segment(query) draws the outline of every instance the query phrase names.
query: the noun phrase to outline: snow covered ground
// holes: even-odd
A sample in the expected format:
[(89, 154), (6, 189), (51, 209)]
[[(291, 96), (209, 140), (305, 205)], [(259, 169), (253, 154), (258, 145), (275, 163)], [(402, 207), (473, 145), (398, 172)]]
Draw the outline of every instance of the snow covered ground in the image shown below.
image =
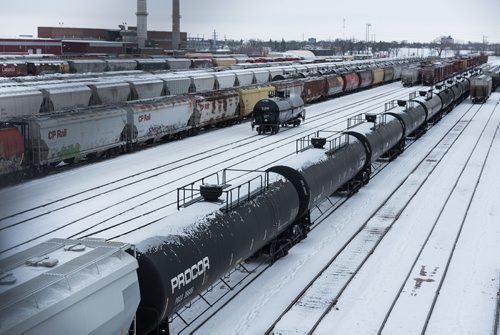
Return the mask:
[[(416, 193), (402, 212), (385, 213), (389, 220), (397, 219), (372, 255), (342, 293), (334, 308), (317, 328), (315, 334), (372, 334), (378, 332), (396, 298), (403, 315), (394, 316), (399, 307), (394, 308), (382, 333), (401, 334), (422, 331), (423, 324), (417, 315), (429, 313), (429, 301), (418, 301), (427, 289), (433, 296), (438, 287), (441, 293), (435, 304), (426, 333), (440, 334), (457, 333), (489, 334), (493, 332), (500, 265), (498, 260), (500, 236), (498, 218), (494, 214), (499, 205), (494, 189), (498, 181), (488, 182), (487, 170), (495, 170), (497, 154), (493, 154), (498, 143), (499, 108), (491, 112), (500, 99), (500, 93), (496, 93), (488, 103), (491, 108), (481, 108), (481, 113), (473, 114), (478, 108), (466, 102), (454, 110), (385, 169), (357, 194), (351, 198), (284, 258), (280, 260), (229, 303), (225, 309), (204, 325), (198, 333), (216, 334), (221, 332), (259, 334), (264, 333), (273, 322), (314, 276), (380, 206), (389, 203), (389, 208), (398, 209), (404, 199)], [(302, 316), (289, 319), (276, 333), (295, 334), (307, 321)], [(438, 255), (448, 254), (457, 237), (456, 228), (463, 220), (464, 224), (449, 265), (438, 260)], [(490, 144), (493, 145), (473, 197), (465, 184), (475, 184)], [(476, 215), (483, 215), (484, 229), (478, 230), (473, 222)], [(405, 193), (390, 195), (402, 183), (406, 188)], [(353, 270), (343, 262), (337, 269), (338, 273)], [(438, 278), (448, 265), (448, 272), (442, 285)], [(445, 242), (432, 245), (432, 240), (442, 238)], [(400, 287), (405, 284), (410, 287), (399, 294)], [(477, 138), (481, 141), (475, 149), (482, 148), (476, 153), (474, 146)], [(471, 204), (464, 219), (460, 217), (469, 206), (469, 200)], [(456, 204), (454, 197), (467, 199)], [(418, 270), (416, 275), (408, 272), (414, 267)], [(430, 253), (430, 260), (421, 258), (426, 253)], [(339, 284), (332, 281), (331, 291)], [(406, 295), (414, 300), (404, 302)], [(465, 129), (464, 122), (473, 120)], [(467, 160), (471, 152), (475, 152), (466, 165)], [(435, 151), (429, 152), (440, 141)], [(428, 237), (435, 222), (434, 232)], [(414, 189), (421, 182), (421, 188)], [(484, 127), (485, 132), (479, 137)]]
[(372, 110), (383, 111), (383, 104), (389, 100), (405, 98), (419, 87), (403, 88), (398, 82), (308, 107), (306, 122), (299, 127), (287, 129), (274, 136), (260, 136), (252, 130), (248, 122), (232, 127), (207, 132), (200, 135), (138, 152), (30, 182), (17, 186), (0, 190), (0, 196), (3, 200), (0, 204), (0, 258), (51, 237), (81, 237), (91, 234), (95, 237), (110, 238), (176, 212), (177, 188), (225, 168), (244, 169), (261, 169), (280, 159), (295, 154), (295, 140), (322, 128), (339, 131), (345, 128), (347, 117)]
[[(443, 334), (494, 334), (500, 284), (500, 211), (498, 167), (500, 160), (500, 93), (494, 93), (482, 107), (465, 101), (431, 129), (316, 228), (286, 256), (267, 269), (197, 330), (196, 334), (263, 334), (314, 277), (339, 253), (329, 270), (331, 274), (320, 288), (327, 291), (318, 297), (334, 296), (337, 302), (314, 331), (319, 334), (398, 334), (414, 333)], [(257, 136), (248, 123), (207, 132), (198, 136), (170, 143), (0, 190), (0, 259), (52, 237), (80, 237), (88, 235), (109, 238), (126, 233), (122, 239), (128, 243), (126, 232), (176, 212), (176, 188), (224, 168), (261, 169), (295, 153), (295, 140), (320, 128), (342, 131), (349, 116), (374, 110), (381, 111), (385, 102), (406, 97), (417, 88), (404, 89), (398, 82), (389, 85), (309, 106), (306, 123), (273, 136)], [(306, 312), (284, 316), (275, 333), (293, 334), (315, 319)], [(346, 250), (340, 250), (365, 223), (372, 233), (355, 238)]]

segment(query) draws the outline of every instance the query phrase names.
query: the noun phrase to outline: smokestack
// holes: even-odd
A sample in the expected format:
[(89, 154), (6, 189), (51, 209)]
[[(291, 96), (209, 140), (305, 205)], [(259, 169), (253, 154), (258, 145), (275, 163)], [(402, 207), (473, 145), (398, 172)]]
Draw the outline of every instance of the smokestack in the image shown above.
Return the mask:
[(172, 48), (177, 51), (180, 47), (180, 0), (173, 0), (173, 11), (172, 18), (173, 16), (172, 33)]
[(147, 18), (148, 14), (147, 9), (147, 0), (137, 0), (137, 10), (136, 14), (137, 18), (137, 35), (138, 47), (140, 48), (144, 48), (145, 46), (145, 42), (147, 38)]

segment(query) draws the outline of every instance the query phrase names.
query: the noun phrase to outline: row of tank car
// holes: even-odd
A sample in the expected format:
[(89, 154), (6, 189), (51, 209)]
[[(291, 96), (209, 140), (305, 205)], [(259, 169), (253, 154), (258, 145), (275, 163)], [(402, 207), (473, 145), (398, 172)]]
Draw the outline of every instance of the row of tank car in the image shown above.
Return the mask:
[[(350, 87), (349, 83), (353, 83), (354, 90), (366, 86), (370, 87), (391, 80), (400, 76), (404, 86), (410, 86), (421, 81), (422, 73), (436, 74), (432, 82), (445, 80), (463, 72), (469, 71), (471, 75), (480, 73), (483, 69), (475, 68), (488, 58), (478, 56), (475, 58), (455, 60), (444, 65), (438, 64), (421, 68), (415, 65), (403, 68), (393, 67), (376, 68), (372, 67), (356, 67), (354, 72), (350, 72), (346, 69), (347, 73), (342, 76), (344, 90)], [(289, 125), (298, 126), (305, 118), (305, 112), (301, 108), (300, 96), (294, 90), (292, 85), (282, 85), (279, 89), (285, 89), (286, 95), (276, 96), (259, 102), (254, 109), (252, 124), (252, 129), (256, 129), (259, 134), (266, 133), (276, 134), (280, 128)], [(335, 81), (339, 77), (334, 75), (339, 72), (325, 73), (323, 77), (318, 79), (313, 77), (304, 82), (304, 87), (309, 93), (309, 98), (322, 99), (325, 90), (333, 90), (341, 85), (335, 85)], [(471, 97), (473, 101), (484, 101), (491, 90), (491, 77), (489, 80), (483, 76), (475, 76), (471, 81)], [(289, 75), (281, 78), (285, 84), (287, 78), (297, 78), (299, 75)], [(492, 69), (493, 74), (496, 69)]]
[[(425, 133), (428, 124), (437, 122), (456, 105), (468, 96), (470, 85), (468, 78), (458, 77), (429, 90), (412, 93), (408, 101), (392, 101), (386, 104), (384, 113), (376, 114), (361, 114), (348, 120), (348, 128), (338, 136), (324, 128), (297, 141), (297, 154), (271, 167), (264, 172), (253, 171), (246, 182), (235, 183), (230, 169), (193, 182), (177, 191), (179, 212), (150, 224), (146, 231), (136, 230), (120, 236), (121, 243), (113, 242), (115, 249), (131, 244), (135, 245), (137, 276), (131, 282), (132, 258), (122, 253), (116, 254), (116, 261), (108, 260), (114, 252), (101, 241), (87, 240), (78, 241), (52, 240), (1, 261), (10, 274), (5, 280), (4, 288), (0, 295), (3, 311), (0, 315), (0, 322), (9, 330), (28, 330), (38, 324), (47, 325), (53, 333), (71, 333), (74, 329), (74, 322), (57, 322), (58, 306), (65, 306), (64, 311), (68, 317), (73, 311), (77, 311), (76, 320), (93, 311), (87, 308), (89, 299), (81, 299), (80, 291), (66, 289), (55, 298), (51, 295), (38, 294), (37, 305), (54, 307), (42, 310), (34, 308), (31, 293), (22, 294), (22, 300), (14, 294), (25, 287), (36, 288), (39, 280), (59, 277), (44, 275), (45, 271), (62, 274), (70, 265), (53, 266), (53, 270), (39, 270), (34, 278), (25, 282), (27, 276), (21, 276), (19, 284), (13, 285), (16, 273), (25, 273), (31, 259), (40, 260), (42, 266), (54, 258), (61, 257), (62, 264), (69, 259), (61, 254), (83, 249), (91, 250), (85, 260), (86, 268), (80, 260), (78, 269), (88, 269), (81, 276), (86, 283), (95, 279), (94, 287), (99, 288), (99, 282), (106, 282), (108, 291), (122, 292), (129, 306), (138, 306), (134, 326), (138, 334), (168, 333), (168, 319), (243, 261), (255, 254), (267, 254), (272, 261), (287, 254), (288, 249), (306, 237), (310, 229), (310, 213), (313, 208), (335, 192), (351, 195), (369, 182), (372, 163), (380, 159), (392, 160), (404, 150), (406, 138), (417, 138)], [(106, 333), (116, 333), (127, 329), (134, 318), (128, 307), (119, 314), (111, 313), (109, 322), (89, 323), (81, 326), (87, 331), (91, 331), (90, 327), (107, 327)], [(105, 291), (96, 289), (92, 293), (93, 301), (100, 301), (104, 310), (116, 310), (115, 299), (102, 299)], [(97, 261), (115, 264), (116, 268), (103, 266), (101, 271), (95, 271)], [(72, 280), (80, 280), (80, 273), (75, 273)], [(19, 313), (29, 307), (34, 313)], [(176, 232), (170, 227), (180, 227)], [(66, 136), (57, 133), (52, 136)], [(73, 308), (67, 308), (69, 301)], [(123, 270), (128, 263), (128, 271)]]
[(403, 86), (407, 87), (421, 84), (430, 86), (442, 81), (454, 75), (478, 66), (482, 64), (486, 64), (488, 60), (488, 55), (473, 55), (466, 58), (462, 58), (443, 60), (427, 60), (423, 61), (419, 64), (413, 64), (410, 66), (403, 68), (401, 76), (401, 82)]
[[(218, 186), (202, 184), (211, 179), (198, 180), (177, 194), (189, 194), (179, 199), (180, 212), (148, 227), (149, 232), (157, 232), (145, 240), (140, 232), (127, 235), (127, 242), (137, 242), (139, 285), (141, 289), (141, 300), (137, 315), (137, 327), (143, 334), (161, 327), (168, 327), (167, 319), (242, 261), (256, 253), (263, 252), (270, 255), (272, 259), (285, 255), (290, 247), (306, 237), (310, 227), (310, 211), (327, 197), (339, 191), (350, 195), (369, 182), (372, 163), (382, 158), (393, 159), (404, 150), (406, 139), (410, 137), (418, 138), (426, 131), (427, 125), (438, 121), (469, 95), (469, 80), (462, 77), (440, 85), (437, 89), (412, 94), (409, 101), (393, 101), (387, 104), (385, 113), (360, 115), (348, 120), (349, 127), (338, 137), (333, 137), (331, 131), (319, 132), (298, 140), (298, 155), (268, 169), (262, 178), (262, 188), (253, 190), (250, 195), (234, 196), (238, 190), (250, 188), (242, 185), (225, 185), (221, 176), (222, 183)], [(180, 234), (167, 235), (162, 233), (166, 220), (171, 224), (179, 221), (186, 222), (186, 217), (193, 220)], [(199, 192), (203, 196), (192, 202), (189, 191)], [(211, 192), (215, 189), (219, 190), (220, 200)], [(193, 273), (186, 273), (186, 269), (194, 269)], [(209, 264), (200, 268), (199, 264)]]

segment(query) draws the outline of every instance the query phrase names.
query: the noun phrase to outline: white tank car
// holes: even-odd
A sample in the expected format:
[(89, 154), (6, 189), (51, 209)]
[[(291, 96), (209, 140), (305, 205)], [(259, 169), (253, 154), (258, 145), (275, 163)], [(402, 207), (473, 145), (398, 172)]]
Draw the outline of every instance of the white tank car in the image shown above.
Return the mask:
[(0, 261), (0, 334), (126, 334), (134, 318), (140, 299), (139, 287), (136, 271), (138, 266), (135, 257), (126, 252), (132, 247), (128, 244), (115, 242), (105, 242), (101, 240), (76, 240), (52, 239)]

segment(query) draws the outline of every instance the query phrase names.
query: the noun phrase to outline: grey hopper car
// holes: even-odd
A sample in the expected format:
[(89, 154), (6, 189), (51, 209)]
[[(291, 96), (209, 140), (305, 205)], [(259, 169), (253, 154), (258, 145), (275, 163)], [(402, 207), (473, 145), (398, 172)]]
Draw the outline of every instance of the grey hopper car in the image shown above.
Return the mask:
[(484, 103), (488, 99), (491, 94), (492, 86), (492, 78), (487, 75), (480, 75), (471, 79), (470, 92), (471, 99), (473, 103)]
[(69, 60), (68, 63), (70, 68), (70, 72), (73, 73), (77, 73), (98, 72), (102, 72), (106, 71), (107, 63), (103, 60)]
[(125, 71), (136, 70), (137, 66), (137, 61), (132, 59), (109, 59), (111, 60), (106, 60), (106, 71)]
[(28, 117), (16, 121), (24, 130), (25, 142), (25, 151), (27, 162), (31, 165), (39, 167), (58, 164), (62, 161), (73, 162), (90, 155), (98, 156), (108, 153), (115, 153), (124, 149), (130, 136), (127, 125), (127, 112), (120, 108), (92, 108), (83, 110), (78, 110), (65, 113), (53, 113)]
[(0, 321), (2, 334), (126, 334), (134, 318), (140, 298), (139, 284), (136, 271), (138, 264), (135, 258), (127, 252), (131, 250), (131, 245), (118, 242), (107, 242), (95, 239), (81, 240), (53, 239), (37, 244), (19, 253), (0, 260), (0, 266), (2, 270), (0, 300)]
[(7, 87), (0, 92), (0, 121), (5, 121), (10, 118), (17, 117), (23, 115), (28, 115), (39, 114), (44, 98), (41, 91), (34, 88), (26, 87), (15, 87)]
[(416, 85), (420, 83), (421, 83), (422, 77), (422, 72), (421, 68), (417, 67), (406, 67), (402, 69), (401, 74), (401, 81), (402, 85), (406, 87)]
[(255, 126), (259, 134), (269, 132), (272, 134), (278, 133), (281, 126), (291, 125), (296, 126), (300, 125), (301, 121), (305, 119), (305, 114), (304, 103), (300, 96), (293, 94), (289, 94), (285, 92), (278, 92), (279, 96), (270, 97), (267, 99), (260, 100), (255, 106), (253, 111), (252, 130)]

